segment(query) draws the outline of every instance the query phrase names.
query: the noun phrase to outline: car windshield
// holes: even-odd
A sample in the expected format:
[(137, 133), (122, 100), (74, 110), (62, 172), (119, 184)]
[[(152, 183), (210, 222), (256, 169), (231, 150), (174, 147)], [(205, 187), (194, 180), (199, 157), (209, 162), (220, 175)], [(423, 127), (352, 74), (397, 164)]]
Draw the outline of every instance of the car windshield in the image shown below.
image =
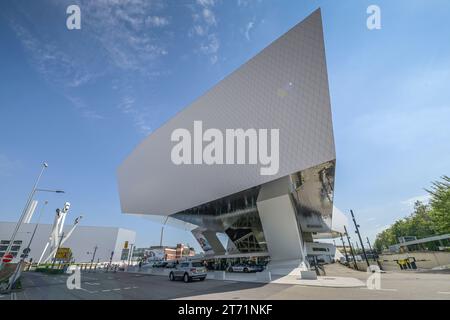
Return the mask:
[(199, 262), (193, 262), (192, 265), (192, 267), (202, 267), (203, 265)]

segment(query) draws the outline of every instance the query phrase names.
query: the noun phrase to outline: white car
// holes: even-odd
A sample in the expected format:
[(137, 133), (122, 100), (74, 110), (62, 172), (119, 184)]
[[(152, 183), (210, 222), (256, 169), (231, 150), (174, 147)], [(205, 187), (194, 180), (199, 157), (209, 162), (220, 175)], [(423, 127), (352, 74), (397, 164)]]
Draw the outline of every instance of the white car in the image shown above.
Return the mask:
[(169, 281), (173, 281), (177, 279), (182, 279), (186, 283), (191, 281), (194, 279), (198, 279), (202, 281), (206, 279), (207, 273), (206, 268), (199, 262), (194, 262), (189, 261), (185, 262), (180, 262), (175, 268), (170, 271), (169, 276)]

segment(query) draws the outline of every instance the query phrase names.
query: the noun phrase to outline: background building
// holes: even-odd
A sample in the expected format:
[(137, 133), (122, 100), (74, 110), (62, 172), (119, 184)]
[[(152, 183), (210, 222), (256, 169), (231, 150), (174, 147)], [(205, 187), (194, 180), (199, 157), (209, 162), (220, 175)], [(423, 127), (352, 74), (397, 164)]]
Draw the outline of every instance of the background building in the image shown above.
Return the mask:
[(152, 246), (148, 248), (138, 248), (133, 251), (133, 260), (143, 260), (147, 261), (164, 260), (180, 260), (187, 257), (191, 257), (195, 256), (195, 249), (191, 247), (187, 246), (183, 244), (178, 244), (174, 247), (168, 246)]
[[(93, 256), (95, 250), (95, 261), (105, 262), (109, 262), (112, 254), (112, 260), (115, 262), (121, 261), (121, 256), (126, 240), (130, 244), (135, 243), (136, 233), (130, 230), (113, 227), (83, 226), (78, 225), (74, 232), (63, 246), (71, 249), (75, 262), (90, 262)], [(28, 258), (31, 258), (37, 262), (49, 238), (52, 226), (49, 224), (39, 224), (34, 238), (30, 247), (31, 251)], [(34, 223), (22, 224), (16, 237), (12, 249), (12, 253), (17, 259), (27, 246), (31, 237), (36, 224)], [(0, 257), (4, 254), (16, 224), (12, 222), (0, 222)], [(65, 225), (63, 230), (66, 234), (71, 229), (72, 225)], [(48, 249), (46, 255), (49, 255)]]

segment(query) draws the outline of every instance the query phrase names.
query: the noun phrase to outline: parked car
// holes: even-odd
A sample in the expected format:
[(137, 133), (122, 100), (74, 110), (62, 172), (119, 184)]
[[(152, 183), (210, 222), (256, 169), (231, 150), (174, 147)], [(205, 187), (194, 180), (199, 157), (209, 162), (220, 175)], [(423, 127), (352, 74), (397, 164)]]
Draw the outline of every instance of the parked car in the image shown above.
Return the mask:
[(246, 273), (251, 272), (255, 272), (262, 271), (260, 266), (247, 264), (237, 264), (230, 266), (228, 269), (229, 272), (244, 272)]
[(165, 261), (161, 261), (156, 263), (153, 265), (153, 268), (165, 268), (168, 264), (169, 263)]
[(205, 280), (207, 274), (206, 269), (201, 262), (194, 262), (188, 261), (186, 262), (182, 262), (177, 265), (174, 269), (170, 271), (169, 276), (169, 280), (172, 281), (179, 279), (182, 279), (186, 283), (191, 281), (195, 279), (199, 279), (201, 281)]
[(141, 266), (141, 269), (151, 268), (158, 262), (154, 261), (149, 261), (151, 262), (146, 263)]
[(265, 270), (266, 266), (262, 264), (255, 264), (254, 267), (256, 268), (256, 272), (261, 272)]

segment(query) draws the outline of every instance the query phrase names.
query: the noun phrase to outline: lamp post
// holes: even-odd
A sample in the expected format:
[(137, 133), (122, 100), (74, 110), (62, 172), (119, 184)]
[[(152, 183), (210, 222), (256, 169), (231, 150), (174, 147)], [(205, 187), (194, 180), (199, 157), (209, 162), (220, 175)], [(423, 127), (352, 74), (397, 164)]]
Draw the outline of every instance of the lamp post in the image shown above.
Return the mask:
[(167, 216), (163, 224), (161, 229), (160, 242), (160, 247), (162, 247), (163, 239), (164, 228), (166, 224), (169, 217), (170, 216)]
[[(42, 167), (38, 177), (36, 180), (31, 192), (30, 193), (25, 206), (19, 219), (14, 230), (6, 250), (5, 251), (4, 255), (9, 254), (14, 241), (19, 229), (22, 224), (26, 214), (27, 210), (30, 205), (35, 193), (40, 191), (45, 192), (65, 193), (61, 190), (57, 190), (39, 189), (37, 188), (42, 175), (46, 168), (48, 168), (48, 165), (45, 161), (42, 165)], [(0, 260), (0, 271), (3, 267), (3, 260)]]
[(345, 224), (344, 227), (345, 234), (347, 238), (350, 250), (350, 252), (353, 258), (354, 266), (356, 270), (359, 270), (357, 265), (353, 249), (351, 244), (350, 237), (348, 234)]
[(347, 252), (345, 245), (345, 243), (341, 232), (340, 234), (340, 238), (342, 242), (344, 252), (347, 264), (348, 263), (349, 263)]
[(370, 267), (370, 264), (367, 257), (363, 242), (359, 231), (359, 227), (360, 227), (357, 223), (353, 212), (354, 211), (350, 210), (353, 221), (355, 225), (355, 234), (356, 232), (360, 241), (362, 251), (368, 267)]
[[(95, 258), (96, 252), (98, 248), (98, 247), (99, 246), (95, 245), (92, 257), (90, 266), (89, 270), (93, 269), (92, 268), (93, 263)], [(88, 253), (89, 255), (89, 252)]]
[[(48, 165), (45, 161), (42, 165), (42, 167), (38, 177), (36, 180), (31, 192), (27, 200), (26, 204), (18, 221), (12, 235), (9, 243), (6, 250), (5, 251), (4, 255), (9, 254), (10, 251), (14, 240), (17, 233), (25, 217), (26, 213), (27, 210), (30, 204), (42, 175), (44, 171), (48, 166)], [(3, 267), (3, 258), (0, 262), (0, 271)]]
[[(24, 249), (22, 254), (20, 258), (21, 258), (13, 274), (10, 279), (8, 288), (9, 292), (12, 288), (14, 284), (20, 276), (22, 271), (22, 265), (27, 257), (28, 257), (30, 250), (31, 252), (30, 247), (33, 240), (36, 232), (45, 207), (48, 203), (48, 201), (45, 201), (39, 213), (38, 219), (34, 228), (32, 235), (26, 248)], [(37, 191), (43, 191), (38, 189), (37, 189)]]
[[(47, 199), (42, 206), (35, 226), (31, 237), (27, 246), (25, 250), (27, 250), (26, 256), (30, 251), (30, 247), (33, 240), (39, 224), (41, 217), (45, 207), (48, 203)], [(25, 256), (24, 255), (23, 260), (27, 257)]]

